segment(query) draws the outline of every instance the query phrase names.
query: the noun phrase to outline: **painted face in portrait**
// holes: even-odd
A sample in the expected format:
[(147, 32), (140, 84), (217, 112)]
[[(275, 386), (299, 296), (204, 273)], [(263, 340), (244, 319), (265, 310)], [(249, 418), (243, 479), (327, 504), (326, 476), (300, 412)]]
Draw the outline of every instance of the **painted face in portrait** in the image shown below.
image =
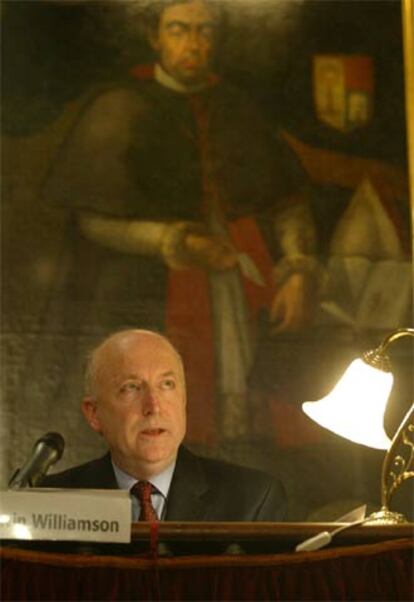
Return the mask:
[(175, 4), (166, 8), (161, 15), (158, 30), (151, 38), (152, 47), (158, 52), (160, 62), (167, 73), (182, 84), (196, 84), (204, 81), (210, 71), (211, 60), (214, 44), (216, 26), (214, 16), (208, 5), (201, 0), (195, 0), (194, 2)]
[(175, 459), (178, 448), (184, 437), (186, 428), (186, 395), (183, 369), (179, 356), (166, 340), (157, 334), (140, 331), (131, 331), (127, 333), (115, 335), (99, 349), (96, 358), (94, 374), (93, 394), (83, 401), (83, 411), (90, 426), (104, 437), (108, 444), (114, 461), (124, 471), (138, 478), (147, 478), (162, 471)]

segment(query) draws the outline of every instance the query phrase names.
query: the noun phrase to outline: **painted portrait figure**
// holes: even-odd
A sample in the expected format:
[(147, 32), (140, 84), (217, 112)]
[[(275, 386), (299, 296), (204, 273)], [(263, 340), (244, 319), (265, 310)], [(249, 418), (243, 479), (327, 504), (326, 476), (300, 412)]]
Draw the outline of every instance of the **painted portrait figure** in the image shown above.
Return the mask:
[(266, 310), (281, 331), (303, 325), (309, 304), (305, 291), (316, 270), (315, 252), (315, 229), (304, 191), (304, 176), (287, 145), (246, 95), (219, 77), (213, 70), (215, 47), (223, 25), (220, 6), (208, 0), (150, 2), (144, 14), (148, 40), (156, 55), (156, 63), (133, 66), (127, 82), (98, 92), (84, 104), (54, 162), (43, 193), (50, 201), (62, 203), (75, 219), (74, 251), (77, 255), (71, 277), (77, 306), (70, 314), (77, 319), (80, 331), (115, 329), (126, 325), (153, 326), (168, 334), (180, 350), (187, 366), (190, 395), (196, 399), (190, 418), (190, 438), (201, 441), (245, 435), (249, 424), (247, 381), (254, 361), (258, 313)]

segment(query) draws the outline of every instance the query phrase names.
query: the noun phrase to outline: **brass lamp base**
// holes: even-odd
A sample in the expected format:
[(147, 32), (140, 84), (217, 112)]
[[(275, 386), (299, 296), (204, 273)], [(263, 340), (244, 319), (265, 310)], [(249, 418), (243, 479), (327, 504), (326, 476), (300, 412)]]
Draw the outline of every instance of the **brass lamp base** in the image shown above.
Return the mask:
[(373, 513), (364, 521), (364, 525), (371, 526), (392, 525), (403, 524), (408, 522), (404, 515), (400, 513), (391, 511), (388, 508), (384, 507), (378, 511)]

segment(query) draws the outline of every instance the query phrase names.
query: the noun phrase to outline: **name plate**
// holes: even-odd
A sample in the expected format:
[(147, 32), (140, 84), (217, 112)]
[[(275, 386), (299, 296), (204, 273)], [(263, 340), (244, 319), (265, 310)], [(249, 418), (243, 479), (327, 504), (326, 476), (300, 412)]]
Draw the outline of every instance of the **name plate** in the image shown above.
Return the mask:
[(117, 490), (67, 489), (30, 488), (26, 489), (4, 491), (0, 493), (0, 538), (5, 539), (30, 540), (60, 540), (128, 543), (131, 539), (131, 503), (128, 491)]

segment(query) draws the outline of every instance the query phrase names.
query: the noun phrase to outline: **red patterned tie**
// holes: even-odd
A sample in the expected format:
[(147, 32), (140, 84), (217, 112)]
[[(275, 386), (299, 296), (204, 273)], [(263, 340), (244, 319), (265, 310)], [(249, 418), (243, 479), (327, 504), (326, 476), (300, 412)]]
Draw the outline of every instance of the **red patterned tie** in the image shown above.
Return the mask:
[(157, 521), (158, 519), (157, 515), (151, 501), (151, 495), (155, 490), (154, 486), (149, 482), (144, 480), (136, 483), (131, 489), (131, 493), (136, 496), (140, 504), (140, 510), (139, 521)]

